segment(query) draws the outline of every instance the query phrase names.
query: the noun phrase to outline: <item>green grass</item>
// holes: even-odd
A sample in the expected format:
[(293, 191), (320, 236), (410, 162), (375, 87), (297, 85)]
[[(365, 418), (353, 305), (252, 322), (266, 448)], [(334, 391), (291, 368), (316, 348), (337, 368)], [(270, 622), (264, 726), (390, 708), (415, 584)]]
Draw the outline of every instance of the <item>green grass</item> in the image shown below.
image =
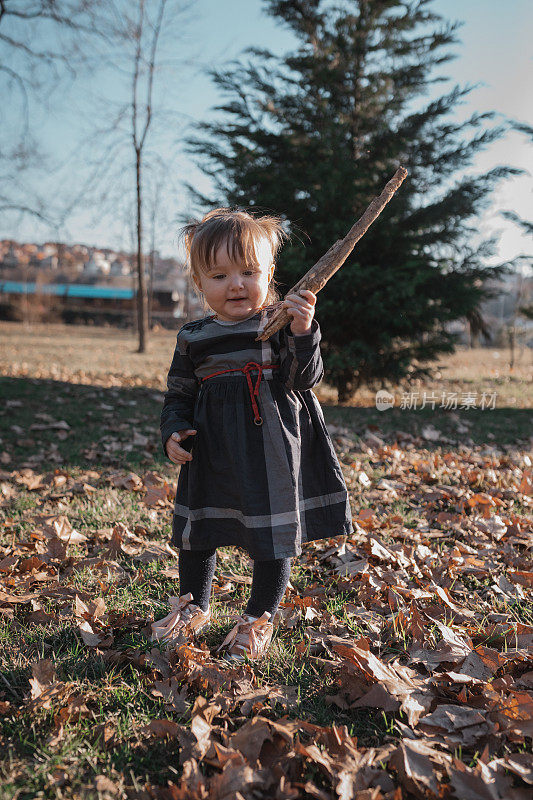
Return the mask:
[[(152, 389), (137, 387), (117, 389), (47, 380), (1, 377), (0, 392), (5, 404), (0, 410), (3, 449), (8, 451), (12, 458), (7, 467), (14, 468), (31, 464), (31, 460), (38, 454), (35, 465), (41, 471), (54, 470), (60, 465), (71, 470), (107, 467), (149, 470), (169, 464), (163, 455), (159, 431), (159, 415), (161, 405), (158, 394)], [(32, 431), (30, 426), (52, 424), (62, 421), (69, 425), (69, 429), (63, 430), (51, 427)], [(135, 434), (148, 437), (147, 444), (135, 444)], [(11, 405), (15, 401), (21, 405)], [(103, 410), (102, 405), (110, 407)]]
[[(21, 401), (19, 406), (8, 406), (0, 409), (2, 423), (2, 447), (12, 457), (6, 466), (10, 469), (32, 464), (31, 459), (38, 455), (35, 465), (39, 471), (53, 471), (59, 464), (75, 474), (78, 469), (120, 468), (145, 471), (156, 469), (170, 476), (175, 474), (175, 468), (163, 456), (159, 433), (160, 395), (152, 389), (140, 387), (108, 388), (46, 380), (2, 377), (0, 381), (0, 393), (6, 402)], [(323, 409), (326, 422), (347, 427), (362, 435), (368, 426), (377, 426), (376, 433), (393, 440), (397, 430), (419, 436), (424, 427), (430, 424), (451, 440), (450, 447), (471, 440), (474, 444), (505, 445), (528, 439), (533, 428), (533, 413), (530, 409), (498, 408), (491, 410), (472, 409), (452, 412), (469, 427), (468, 433), (457, 433), (457, 422), (450, 412), (441, 409), (403, 410), (395, 408), (380, 412), (373, 408), (324, 405)], [(64, 439), (62, 431), (51, 428), (35, 431), (30, 430), (31, 424), (64, 421), (71, 427)], [(148, 438), (145, 445), (133, 445), (135, 433)], [(443, 443), (427, 441), (424, 446), (428, 449), (447, 445)], [(39, 418), (39, 414), (49, 415), (49, 419)], [(112, 410), (101, 408), (102, 404)]]
[[(533, 410), (524, 408), (497, 407), (493, 410), (470, 409), (451, 412), (436, 407), (434, 411), (429, 408), (413, 410), (394, 408), (382, 411), (372, 408), (365, 408), (349, 406), (326, 406), (322, 407), (326, 422), (351, 428), (355, 432), (362, 435), (368, 426), (376, 426), (378, 430), (372, 429), (378, 436), (384, 436), (393, 441), (398, 430), (419, 437), (426, 426), (431, 425), (444, 436), (453, 440), (449, 443), (426, 441), (423, 446), (431, 451), (437, 447), (453, 448), (469, 441), (475, 445), (498, 446), (513, 444), (520, 440), (529, 441), (533, 427)], [(457, 422), (451, 414), (457, 415), (461, 423), (468, 425), (468, 433), (459, 433)]]
[[(163, 543), (170, 538), (171, 507), (148, 508), (137, 493), (112, 486), (109, 474), (153, 471), (175, 483), (178, 469), (163, 458), (158, 431), (160, 402), (153, 390), (138, 388), (109, 389), (41, 380), (3, 378), (0, 386), (7, 404), (0, 411), (0, 449), (11, 457), (3, 466), (5, 473), (30, 467), (51, 477), (59, 467), (75, 479), (88, 469), (99, 473), (88, 480), (96, 491), (82, 494), (54, 487), (33, 491), (13, 482), (17, 492), (0, 503), (0, 541), (4, 554), (14, 552), (25, 557), (43, 554), (46, 548), (39, 537), (40, 517), (66, 515), (74, 528), (88, 537), (88, 543), (68, 545), (66, 563), (50, 562), (62, 588), (72, 590), (70, 595), (38, 598), (43, 611), (56, 617), (48, 624), (31, 623), (32, 603), (15, 604), (0, 617), (0, 700), (12, 705), (0, 718), (0, 735), (4, 746), (0, 766), (0, 800), (29, 800), (38, 797), (100, 798), (94, 778), (104, 774), (119, 785), (141, 792), (146, 782), (163, 787), (181, 774), (179, 742), (140, 735), (139, 729), (154, 719), (169, 719), (189, 728), (191, 715), (170, 709), (149, 691), (160, 674), (144, 657), (153, 650), (165, 653), (165, 646), (150, 641), (146, 632), (150, 621), (168, 613), (168, 596), (179, 591), (178, 580), (162, 575), (167, 567), (176, 566), (171, 557), (142, 563), (124, 552), (114, 558), (123, 572), (109, 575), (76, 563), (83, 558), (98, 556), (113, 526), (122, 521), (131, 532), (140, 524), (149, 543)], [(253, 665), (257, 686), (280, 684), (295, 688), (298, 704), (287, 709), (274, 701), (266, 701), (264, 715), (306, 720), (320, 726), (346, 726), (349, 735), (357, 737), (359, 746), (377, 746), (396, 734), (395, 723), (402, 716), (364, 708), (345, 711), (325, 699), (339, 691), (337, 668), (325, 673), (321, 660), (310, 654), (308, 628), (320, 627), (321, 620), (299, 620), (293, 629), (278, 625), (267, 658)], [(455, 423), (443, 413), (324, 407), (325, 419), (363, 434), (368, 425), (379, 425), (379, 431), (393, 442), (396, 428), (417, 434), (428, 421), (451, 438)], [(88, 716), (65, 721), (58, 737), (64, 698), (53, 701), (52, 708), (27, 712), (32, 664), (41, 658), (53, 659), (58, 680), (68, 684), (69, 693), (84, 696)], [(114, 639), (112, 657), (83, 644), (72, 609), (75, 591), (85, 598), (104, 597)], [(371, 633), (365, 622), (346, 610), (346, 603), (360, 604), (360, 592), (329, 572), (318, 607), (356, 640)], [(469, 436), (480, 439), (490, 426), (494, 443), (507, 444), (530, 433), (531, 412), (499, 408), (496, 412), (462, 412), (473, 422)], [(250, 583), (235, 583), (229, 597), (212, 596), (212, 624), (201, 638), (213, 653), (231, 627), (230, 617), (245, 607), (250, 594)], [(403, 629), (384, 619), (380, 641), (380, 658), (404, 658), (412, 641)], [(238, 548), (218, 548), (216, 581), (222, 572), (252, 578), (252, 561)], [(311, 557), (293, 561), (291, 582), (298, 597), (324, 578), (316, 561)], [(379, 511), (378, 517), (398, 515), (404, 528), (414, 529), (423, 516), (405, 494)], [(525, 624), (533, 624), (531, 607), (524, 602), (500, 602), (492, 607)], [(490, 581), (463, 574), (456, 587), (479, 601), (490, 587)], [(361, 452), (355, 456), (374, 483), (390, 472), (387, 463)], [(46, 421), (38, 414), (49, 414), (48, 421), (65, 420), (71, 428), (63, 439), (56, 428), (30, 431), (30, 425)], [(331, 792), (328, 782), (313, 764), (305, 764), (301, 780), (312, 779), (318, 787)], [(46, 582), (2, 587), (7, 592), (39, 592)], [(107, 722), (113, 726), (114, 740), (107, 748), (97, 734)], [(358, 509), (377, 506), (357, 485)], [(229, 731), (238, 729), (243, 720), (235, 710), (226, 721)], [(445, 552), (454, 540), (433, 543), (434, 552)], [(387, 544), (399, 543), (385, 528), (378, 533)], [(130, 447), (134, 434), (148, 437), (147, 444)], [(189, 688), (188, 702), (210, 691)], [(516, 502), (512, 509), (528, 514), (527, 505)], [(212, 774), (213, 768), (201, 762), (201, 773)], [(479, 604), (479, 620), (485, 619), (486, 609)], [(438, 641), (438, 632), (429, 629), (428, 635)]]
[[(147, 690), (148, 667), (141, 668), (131, 656), (166, 647), (150, 642), (140, 630), (150, 619), (166, 612), (167, 595), (177, 592), (176, 582), (161, 575), (165, 562), (151, 562), (142, 566), (142, 574), (122, 554), (116, 558), (126, 571), (129, 580), (120, 585), (111, 581), (105, 595), (107, 612), (131, 612), (139, 615), (139, 629), (115, 628), (114, 650), (124, 655), (121, 663), (108, 663), (102, 655), (85, 646), (72, 620), (38, 626), (27, 622), (29, 607), (16, 605), (12, 620), (0, 620), (0, 663), (4, 679), (0, 690), (14, 711), (0, 718), (0, 728), (8, 747), (2, 767), (5, 777), (3, 792), (18, 792), (18, 797), (54, 796), (50, 775), (59, 767), (67, 771), (69, 792), (92, 796), (90, 786), (96, 774), (127, 776), (129, 784), (148, 781), (161, 786), (181, 773), (175, 741), (140, 740), (135, 732), (152, 719), (165, 718), (187, 725), (189, 717), (168, 710), (161, 699), (152, 697)], [(346, 725), (351, 734), (369, 745), (380, 744), (392, 724), (379, 711), (361, 710), (346, 713), (325, 701), (326, 694), (335, 692), (335, 677), (332, 673), (326, 680), (312, 658), (295, 656), (297, 644), (305, 640), (305, 622), (292, 631), (277, 632), (269, 655), (255, 669), (258, 685), (282, 684), (297, 687), (299, 704), (287, 712), (291, 719), (306, 719), (318, 725)], [(58, 732), (54, 717), (59, 708), (27, 714), (23, 709), (30, 690), (31, 664), (42, 658), (53, 658), (58, 680), (71, 684), (70, 690), (85, 697), (91, 718), (66, 723), (60, 743), (52, 746), (47, 743)], [(82, 516), (87, 502), (77, 499), (72, 504), (71, 522), (88, 536), (109, 521), (105, 502), (92, 501), (91, 515)], [(213, 623), (203, 638), (213, 652), (230, 628), (229, 617), (234, 609), (212, 598)], [(97, 575), (88, 568), (73, 570), (60, 584), (101, 597)], [(219, 567), (234, 574), (252, 576), (251, 562), (234, 548), (219, 548)], [(116, 725), (116, 743), (110, 750), (100, 746), (92, 735), (96, 727), (112, 719)], [(349, 594), (331, 592), (325, 608), (341, 622), (351, 624), (342, 607)], [(300, 592), (305, 590), (311, 576), (304, 566), (296, 563), (291, 580)], [(125, 503), (129, 493), (115, 490), (130, 528), (138, 513), (135, 503)], [(245, 605), (250, 593), (249, 585), (237, 584), (231, 599)], [(64, 606), (64, 599), (47, 598), (42, 609), (55, 614)], [(19, 765), (32, 763), (31, 775), (15, 777)], [(267, 702), (273, 713), (286, 713), (279, 703)], [(19, 531), (30, 529), (20, 513)], [(103, 487), (100, 501), (112, 490)], [(158, 538), (164, 538), (164, 531), (157, 531)]]

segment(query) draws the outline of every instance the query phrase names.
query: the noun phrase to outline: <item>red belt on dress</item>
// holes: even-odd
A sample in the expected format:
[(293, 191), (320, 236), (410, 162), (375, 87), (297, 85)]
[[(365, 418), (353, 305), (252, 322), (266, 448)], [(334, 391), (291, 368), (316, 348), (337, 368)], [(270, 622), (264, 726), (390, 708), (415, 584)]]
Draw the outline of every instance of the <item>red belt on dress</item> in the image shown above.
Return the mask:
[[(202, 382), (210, 378), (227, 373), (238, 371), (246, 375), (254, 416), (254, 423), (257, 425), (263, 425), (263, 420), (260, 415), (256, 399), (258, 393), (263, 371), (265, 369), (275, 369), (279, 368), (279, 364), (260, 364), (250, 361), (242, 368), (229, 369), (216, 372), (202, 378)], [(254, 369), (259, 371), (255, 387), (252, 386), (252, 380), (250, 374)]]

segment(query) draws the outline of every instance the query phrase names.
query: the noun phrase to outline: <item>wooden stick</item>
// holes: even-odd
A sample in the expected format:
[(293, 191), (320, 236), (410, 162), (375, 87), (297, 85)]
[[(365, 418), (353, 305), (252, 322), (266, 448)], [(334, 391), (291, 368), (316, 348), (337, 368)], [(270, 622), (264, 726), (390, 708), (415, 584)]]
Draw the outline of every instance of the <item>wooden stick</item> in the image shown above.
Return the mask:
[[(379, 196), (372, 201), (364, 213), (343, 239), (337, 241), (301, 279), (291, 288), (287, 294), (298, 293), (300, 289), (309, 289), (315, 294), (323, 288), (327, 282), (343, 264), (353, 249), (355, 245), (376, 219), (398, 189), (408, 173), (404, 167), (400, 166), (394, 175), (388, 182)], [(293, 320), (281, 304), (262, 333), (256, 337), (256, 341), (265, 340)]]

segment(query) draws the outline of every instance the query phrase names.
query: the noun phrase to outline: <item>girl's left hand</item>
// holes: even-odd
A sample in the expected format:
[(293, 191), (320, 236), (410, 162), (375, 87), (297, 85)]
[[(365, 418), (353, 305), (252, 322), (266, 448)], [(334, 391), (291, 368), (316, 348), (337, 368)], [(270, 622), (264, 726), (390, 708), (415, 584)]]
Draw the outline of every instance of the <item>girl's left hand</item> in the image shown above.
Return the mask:
[(288, 294), (282, 304), (292, 319), (291, 324), (291, 332), (295, 335), (301, 335), (310, 333), (312, 320), (315, 312), (316, 295), (309, 290), (301, 289), (298, 294)]

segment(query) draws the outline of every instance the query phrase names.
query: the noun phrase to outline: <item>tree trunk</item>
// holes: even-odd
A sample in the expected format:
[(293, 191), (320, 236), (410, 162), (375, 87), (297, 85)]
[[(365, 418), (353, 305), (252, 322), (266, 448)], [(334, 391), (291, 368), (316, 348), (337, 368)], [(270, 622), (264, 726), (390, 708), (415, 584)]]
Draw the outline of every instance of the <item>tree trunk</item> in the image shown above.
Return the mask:
[(343, 374), (336, 379), (335, 384), (338, 394), (338, 403), (348, 403), (352, 398), (358, 386), (354, 386), (354, 375), (346, 369)]
[(352, 399), (353, 393), (347, 384), (344, 382), (337, 387), (338, 395), (338, 403), (343, 404), (347, 403)]
[(510, 351), (509, 370), (512, 372), (514, 368), (515, 354), (515, 325), (513, 319), (513, 323), (509, 326), (508, 330), (508, 334)]
[(153, 295), (154, 273), (155, 265), (154, 250), (152, 245), (149, 262), (149, 277), (148, 300), (148, 330), (151, 331), (152, 329)]
[(136, 153), (137, 224), (137, 255), (138, 277), (137, 312), (139, 340), (139, 346), (137, 352), (142, 353), (146, 352), (147, 336), (147, 294), (143, 254), (142, 251), (142, 201), (141, 178), (141, 153), (138, 147)]
[(148, 331), (151, 331), (153, 326), (153, 306), (154, 284), (155, 260), (155, 231), (157, 208), (157, 194), (152, 207), (151, 228), (151, 244), (150, 249), (149, 272), (148, 305)]

